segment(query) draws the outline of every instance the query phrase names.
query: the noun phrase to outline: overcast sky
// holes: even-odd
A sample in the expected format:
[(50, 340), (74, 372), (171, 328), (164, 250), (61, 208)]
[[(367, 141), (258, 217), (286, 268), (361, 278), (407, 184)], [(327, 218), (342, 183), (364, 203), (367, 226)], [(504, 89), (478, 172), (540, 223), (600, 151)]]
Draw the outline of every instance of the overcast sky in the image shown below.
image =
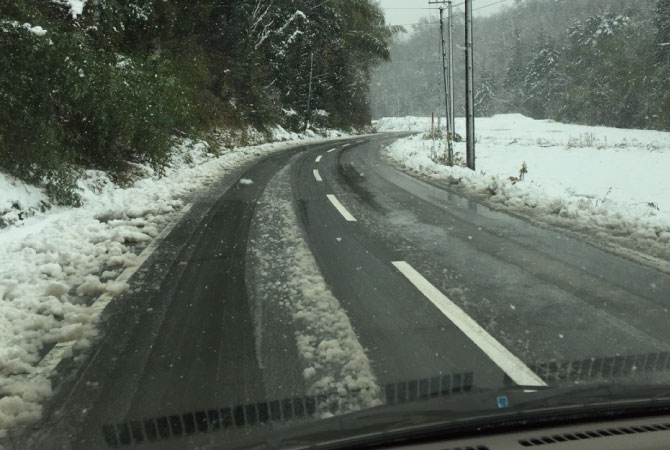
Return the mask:
[[(429, 0), (377, 0), (384, 11), (388, 23), (394, 25), (409, 25), (417, 22), (423, 17), (430, 17), (437, 20), (439, 14), (434, 5), (429, 5)], [(473, 0), (473, 11), (475, 15), (487, 15), (497, 11), (506, 6), (513, 4), (514, 0)], [(454, 6), (463, 4), (463, 0), (454, 0)], [(462, 11), (462, 7), (458, 6), (457, 10)]]

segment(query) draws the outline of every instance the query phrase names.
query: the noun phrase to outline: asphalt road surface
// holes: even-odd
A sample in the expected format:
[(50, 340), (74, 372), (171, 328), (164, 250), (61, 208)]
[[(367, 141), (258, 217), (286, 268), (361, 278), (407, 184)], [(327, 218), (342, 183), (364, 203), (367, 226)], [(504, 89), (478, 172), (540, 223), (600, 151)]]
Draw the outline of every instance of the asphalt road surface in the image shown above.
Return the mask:
[[(343, 398), (359, 396), (359, 405), (370, 406), (390, 401), (392, 386), (431, 390), (435, 383), (451, 383), (450, 393), (492, 390), (508, 386), (539, 386), (583, 382), (602, 377), (625, 377), (665, 368), (670, 344), (670, 275), (586, 244), (573, 234), (503, 214), (402, 172), (385, 162), (381, 150), (399, 136), (383, 134), (304, 146), (271, 155), (193, 198), (193, 206), (131, 280), (132, 292), (110, 303), (103, 315), (99, 342), (77, 361), (63, 360), (54, 379), (55, 396), (45, 407), (45, 419), (13, 440), (17, 448), (122, 448), (130, 444), (150, 448), (184, 448), (231, 443), (255, 432), (253, 426), (280, 427), (261, 423), (274, 413), (273, 399), (285, 410), (288, 399), (304, 399), (291, 405), (292, 416), (309, 416), (324, 401), (327, 408), (352, 407)], [(352, 389), (343, 373), (359, 377), (361, 389)], [(315, 384), (314, 376), (332, 376), (330, 385)], [(328, 341), (329, 348), (317, 348), (319, 341)], [(328, 389), (334, 386), (336, 403)], [(311, 294), (320, 301), (309, 303)]]

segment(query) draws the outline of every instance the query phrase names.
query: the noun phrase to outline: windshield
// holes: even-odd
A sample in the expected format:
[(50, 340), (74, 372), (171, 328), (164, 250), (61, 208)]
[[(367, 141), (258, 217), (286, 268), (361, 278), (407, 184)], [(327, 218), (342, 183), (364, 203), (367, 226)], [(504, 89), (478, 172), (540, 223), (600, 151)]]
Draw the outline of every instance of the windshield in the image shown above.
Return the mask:
[(0, 6), (0, 448), (225, 448), (318, 445), (343, 437), (406, 430), (433, 424), (490, 424), (513, 413), (539, 411), (534, 417), (558, 421), (566, 407), (597, 418), (612, 415), (628, 400), (649, 411), (667, 396), (670, 372), (670, 0), (498, 0), (272, 0), (46, 0), (3, 0)]

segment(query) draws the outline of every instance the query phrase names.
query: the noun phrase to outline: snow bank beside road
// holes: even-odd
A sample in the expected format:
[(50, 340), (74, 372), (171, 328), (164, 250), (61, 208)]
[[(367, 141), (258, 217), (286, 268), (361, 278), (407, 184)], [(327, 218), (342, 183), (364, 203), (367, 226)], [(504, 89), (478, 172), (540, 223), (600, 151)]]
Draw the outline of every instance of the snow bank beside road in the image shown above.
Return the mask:
[[(0, 172), (0, 234), (3, 228), (14, 225), (20, 225), (24, 220), (34, 216), (43, 217), (50, 215), (52, 206), (43, 190), (25, 183), (9, 175)], [(242, 131), (220, 131), (215, 138), (220, 142), (224, 152), (229, 148), (238, 147), (234, 143), (243, 141), (251, 145), (261, 145), (268, 141), (268, 137), (252, 128)], [(86, 196), (93, 193), (89, 200), (94, 200), (99, 197), (99, 190), (104, 186), (114, 186), (103, 172), (87, 171), (79, 184), (82, 190), (81, 195)], [(282, 142), (289, 141), (294, 142), (324, 138), (310, 130), (306, 133), (294, 133), (277, 126), (272, 130), (270, 142)], [(190, 155), (188, 149), (191, 141), (185, 140), (175, 148), (175, 159), (168, 173), (178, 170), (183, 164), (197, 165), (200, 160), (189, 161), (192, 156), (198, 158), (198, 155)], [(327, 130), (323, 132), (328, 137), (338, 137), (343, 135), (341, 131)], [(157, 176), (151, 170), (139, 165), (139, 170), (144, 172), (148, 178)]]
[[(584, 233), (602, 243), (622, 246), (651, 255), (666, 262), (670, 261), (670, 178), (666, 175), (670, 164), (670, 133), (642, 130), (630, 130), (562, 124), (549, 121), (537, 121), (515, 114), (477, 119), (477, 172), (458, 167), (451, 168), (435, 163), (431, 158), (433, 142), (417, 135), (397, 142), (386, 150), (387, 156), (397, 164), (414, 173), (477, 195), (496, 207)], [(398, 130), (404, 127), (425, 131), (430, 122), (423, 119), (423, 128), (419, 128), (421, 122), (418, 118), (380, 119), (378, 126)], [(514, 183), (509, 177), (517, 177), (524, 161), (529, 169), (523, 181)], [(462, 157), (465, 149), (463, 143), (455, 143), (455, 152)], [(439, 142), (433, 151), (443, 155), (444, 149)], [(462, 121), (457, 121), (457, 132), (464, 134)]]
[(266, 154), (294, 145), (297, 138), (314, 139), (316, 135), (296, 135), (277, 128), (274, 138), (294, 141), (288, 144), (275, 143), (235, 149), (222, 149), (219, 156), (204, 142), (185, 139), (175, 148), (173, 162), (161, 178), (148, 167), (138, 166), (136, 180), (131, 187), (122, 188), (114, 184), (104, 172), (88, 171), (80, 183), (83, 206), (79, 208), (49, 207), (44, 194), (38, 189), (25, 185), (0, 173), (0, 215), (8, 226), (0, 230), (0, 438), (13, 425), (38, 418), (41, 411), (41, 400), (50, 393), (49, 373), (40, 370), (39, 365), (45, 345), (75, 341), (74, 350), (88, 346), (95, 334), (96, 308), (89, 306), (98, 295), (118, 296), (129, 288), (128, 284), (115, 282), (116, 277), (126, 268), (137, 264), (136, 253), (150, 242), (184, 205), (184, 200), (187, 195), (222, 177), (232, 169)]
[(23, 220), (39, 212), (44, 212), (50, 207), (48, 199), (42, 190), (33, 186), (27, 184), (13, 177), (0, 173), (0, 229), (7, 226)]

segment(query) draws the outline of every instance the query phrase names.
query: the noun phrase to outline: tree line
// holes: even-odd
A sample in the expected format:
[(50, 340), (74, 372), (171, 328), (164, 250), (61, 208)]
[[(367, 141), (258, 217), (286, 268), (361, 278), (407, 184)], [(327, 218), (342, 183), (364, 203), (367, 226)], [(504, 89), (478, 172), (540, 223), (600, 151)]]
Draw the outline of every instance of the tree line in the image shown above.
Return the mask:
[(0, 8), (0, 169), (29, 182), (46, 187), (51, 198), (63, 203), (77, 203), (75, 184), (81, 168), (92, 167), (122, 174), (129, 162), (146, 162), (159, 169), (168, 163), (173, 136), (211, 130), (218, 127), (256, 127), (262, 130), (278, 124), (295, 131), (309, 126), (346, 128), (367, 126), (371, 116), (367, 93), (371, 68), (388, 58), (392, 30), (385, 25), (383, 13), (372, 0), (203, 0), (191, 1), (169, 0), (44, 0), (2, 0)]
[[(476, 113), (482, 117), (498, 113), (518, 112), (537, 119), (551, 119), (582, 124), (670, 130), (670, 0), (642, 0), (634, 2), (611, 0), (556, 1), (552, 0), (517, 0), (513, 6), (491, 16), (474, 18), (475, 48)], [(440, 92), (441, 68), (438, 27), (429, 21), (415, 26), (410, 36), (394, 40), (391, 49), (392, 62), (379, 67), (373, 75), (372, 84), (373, 109), (375, 116), (396, 115), (422, 115), (442, 111)], [(456, 38), (456, 106), (463, 111), (463, 54), (458, 50), (463, 33), (462, 16), (457, 16), (454, 34)]]

